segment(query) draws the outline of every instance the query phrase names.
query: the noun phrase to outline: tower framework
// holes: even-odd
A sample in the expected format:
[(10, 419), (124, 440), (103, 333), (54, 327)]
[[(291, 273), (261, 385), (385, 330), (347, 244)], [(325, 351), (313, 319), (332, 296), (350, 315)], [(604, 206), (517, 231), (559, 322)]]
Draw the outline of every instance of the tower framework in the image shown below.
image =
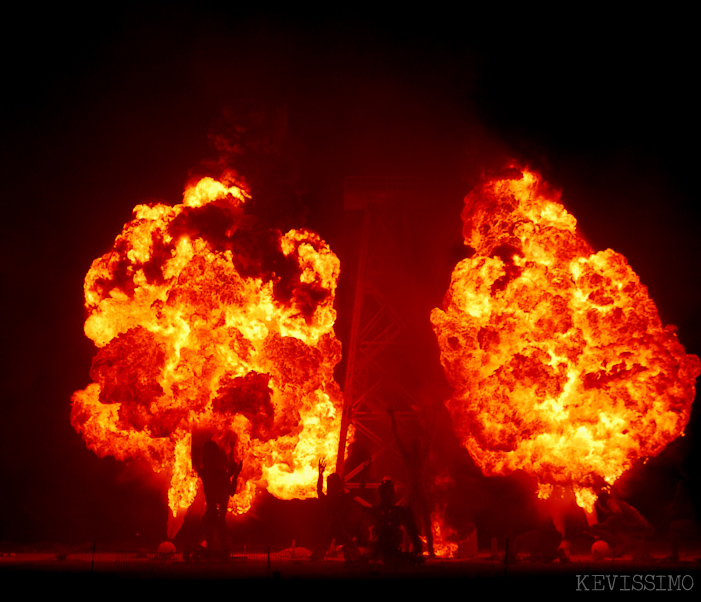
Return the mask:
[[(381, 457), (385, 464), (399, 459), (390, 424), (389, 411), (393, 412), (402, 432), (419, 422), (421, 418), (416, 412), (423, 406), (419, 397), (419, 375), (415, 366), (418, 344), (413, 327), (416, 321), (414, 300), (416, 291), (408, 209), (419, 193), (416, 180), (403, 178), (351, 177), (345, 179), (344, 208), (349, 211), (364, 211), (351, 329), (344, 384), (344, 407), (336, 470), (344, 476), (347, 486), (354, 487), (353, 480), (362, 469), (364, 457), (371, 456), (374, 466)], [(351, 430), (355, 442), (361, 444), (366, 453), (359, 458), (346, 455)], [(378, 483), (368, 483), (369, 488)]]

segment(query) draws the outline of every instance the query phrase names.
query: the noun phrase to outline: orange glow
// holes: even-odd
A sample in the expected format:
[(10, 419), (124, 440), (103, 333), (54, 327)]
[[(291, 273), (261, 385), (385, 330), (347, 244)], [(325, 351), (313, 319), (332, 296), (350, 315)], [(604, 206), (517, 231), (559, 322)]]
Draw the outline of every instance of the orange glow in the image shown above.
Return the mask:
[(284, 499), (316, 496), (317, 461), (324, 456), (333, 471), (339, 436), (342, 397), (332, 373), (342, 354), (333, 329), (336, 314), (333, 305), (339, 270), (339, 259), (316, 234), (303, 230), (279, 231), (259, 229), (243, 209), (249, 195), (242, 187), (205, 178), (186, 189), (182, 205), (139, 205), (108, 253), (94, 261), (85, 279), (86, 334), (99, 348), (90, 372), (93, 383), (73, 394), (71, 422), (97, 456), (111, 455), (120, 460), (141, 459), (170, 480), (169, 505), (174, 514), (192, 504), (200, 483), (191, 462), (191, 440), (194, 430), (206, 430), (244, 462), (237, 493), (230, 501), (230, 510), (240, 513), (249, 509), (257, 485)]
[(540, 497), (547, 498), (555, 485), (573, 487), (579, 506), (591, 508), (595, 499), (594, 485), (602, 479), (611, 485), (637, 461), (659, 454), (670, 441), (684, 434), (695, 393), (695, 380), (701, 371), (699, 357), (686, 354), (672, 326), (663, 326), (647, 291), (622, 255), (610, 250), (595, 253), (576, 231), (576, 221), (559, 202), (559, 193), (549, 189), (536, 173), (513, 167), (507, 177), (485, 181), (466, 197), (463, 213), (465, 243), (476, 250), (473, 256), (457, 264), (442, 309), (434, 309), (430, 317), (439, 343), (443, 368), (455, 392), (447, 403), (457, 436), (486, 475), (504, 475), (520, 469), (538, 479)]

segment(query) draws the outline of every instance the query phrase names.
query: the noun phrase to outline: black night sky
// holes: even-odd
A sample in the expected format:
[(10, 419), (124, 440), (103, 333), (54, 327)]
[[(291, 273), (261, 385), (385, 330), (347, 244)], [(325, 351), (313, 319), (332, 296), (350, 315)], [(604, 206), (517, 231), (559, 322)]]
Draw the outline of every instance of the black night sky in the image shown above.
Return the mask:
[[(626, 256), (657, 304), (663, 322), (676, 324), (687, 352), (701, 354), (700, 219), (697, 173), (699, 131), (697, 77), (698, 47), (688, 14), (589, 15), (464, 8), (460, 10), (312, 12), (176, 2), (93, 8), (93, 13), (62, 7), (43, 12), (15, 11), (6, 18), (2, 43), (3, 86), (1, 143), (2, 205), (0, 268), (3, 329), (0, 417), (0, 543), (88, 542), (97, 537), (134, 537), (165, 517), (162, 488), (140, 469), (93, 456), (69, 424), (70, 396), (87, 385), (94, 346), (83, 334), (83, 279), (93, 259), (107, 251), (137, 203), (159, 200), (179, 204), (185, 182), (216, 156), (208, 138), (221, 127), (223, 110), (239, 115), (262, 115), (263, 131), (275, 144), (274, 161), (257, 160), (254, 148), (238, 166), (243, 175), (277, 178), (285, 185), (266, 191), (257, 209), (264, 218), (284, 229), (304, 225), (318, 232), (341, 258), (342, 273), (337, 306), (340, 314), (352, 306), (354, 259), (358, 251), (359, 221), (343, 212), (343, 178), (348, 175), (419, 177), (431, 190), (414, 212), (425, 228), (415, 238), (417, 277), (426, 314), (441, 303), (455, 262), (462, 257), (460, 212), (463, 198), (481, 175), (511, 155), (539, 169), (563, 194), (563, 202), (594, 249), (612, 248)], [(690, 431), (692, 464), (698, 465), (698, 409), (696, 403)], [(350, 316), (339, 314), (338, 333), (345, 346)]]

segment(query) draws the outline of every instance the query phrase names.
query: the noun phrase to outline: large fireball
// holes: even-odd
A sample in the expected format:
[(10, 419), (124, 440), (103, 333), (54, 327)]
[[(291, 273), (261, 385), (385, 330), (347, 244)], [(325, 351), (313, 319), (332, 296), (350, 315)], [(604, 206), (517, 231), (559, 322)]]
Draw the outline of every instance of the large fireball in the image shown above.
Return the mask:
[(547, 497), (556, 485), (574, 487), (579, 505), (590, 509), (596, 496), (592, 486), (601, 479), (611, 484), (637, 461), (658, 454), (669, 442), (683, 434), (695, 393), (695, 380), (701, 371), (699, 357), (686, 354), (672, 326), (663, 326), (654, 303), (623, 256), (611, 250), (595, 253), (576, 231), (576, 221), (559, 202), (559, 194), (548, 189), (537, 174), (513, 168), (506, 177), (485, 181), (466, 198), (463, 213), (465, 243), (475, 250), (473, 256), (460, 262), (455, 268), (442, 310), (434, 309), (430, 317), (440, 346), (442, 364), (454, 392), (447, 404), (459, 439), (486, 475), (504, 475), (519, 469), (538, 478), (541, 497)]
[(243, 188), (206, 178), (186, 190), (181, 206), (139, 205), (110, 252), (95, 260), (85, 279), (85, 296), (88, 315), (84, 330), (99, 348), (91, 369), (92, 384), (73, 395), (71, 422), (96, 454), (121, 459), (141, 458), (170, 479), (169, 505), (173, 513), (192, 504), (199, 484), (191, 462), (192, 435), (206, 431), (244, 462), (237, 495), (232, 498), (230, 508), (241, 513), (249, 507), (257, 484), (265, 485), (272, 494), (285, 499), (314, 496), (319, 458), (334, 458), (338, 445), (342, 398), (332, 373), (342, 354), (334, 332), (334, 297), (339, 271), (339, 259), (315, 233), (293, 230), (283, 235), (278, 231), (259, 228), (243, 210), (248, 195)]

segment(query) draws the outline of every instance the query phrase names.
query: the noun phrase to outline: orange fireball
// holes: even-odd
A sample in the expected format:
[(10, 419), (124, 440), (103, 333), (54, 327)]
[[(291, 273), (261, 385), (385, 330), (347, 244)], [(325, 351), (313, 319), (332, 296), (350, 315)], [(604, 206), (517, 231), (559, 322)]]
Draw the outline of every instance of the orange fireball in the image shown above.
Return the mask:
[(514, 168), (503, 178), (486, 180), (466, 198), (463, 213), (465, 243), (476, 251), (456, 266), (442, 309), (434, 309), (430, 317), (440, 346), (442, 366), (455, 392), (447, 403), (457, 436), (486, 475), (504, 475), (520, 469), (538, 478), (540, 497), (547, 497), (555, 485), (573, 487), (580, 507), (591, 508), (596, 497), (593, 485), (602, 478), (611, 485), (637, 461), (659, 454), (668, 443), (683, 434), (690, 413), (701, 363), (697, 356), (686, 354), (672, 326), (663, 326), (648, 293), (622, 255), (611, 250), (595, 253), (577, 232), (575, 219), (559, 202), (559, 193), (550, 190), (535, 172)]
[(302, 230), (280, 231), (258, 228), (254, 219), (243, 212), (248, 195), (244, 188), (205, 178), (186, 190), (182, 204), (172, 207), (161, 204), (137, 206), (111, 251), (94, 261), (85, 279), (86, 318), (85, 333), (100, 348), (91, 365), (92, 385), (73, 394), (71, 422), (93, 452), (123, 460), (141, 458), (170, 478), (169, 505), (174, 515), (191, 504), (200, 485), (191, 461), (193, 433), (207, 432), (244, 463), (237, 493), (230, 501), (230, 509), (241, 513), (249, 508), (258, 483), (283, 499), (314, 496), (319, 458), (336, 458), (343, 396), (332, 375), (342, 353), (333, 329), (336, 314), (333, 305), (339, 270), (339, 259), (316, 234)]

